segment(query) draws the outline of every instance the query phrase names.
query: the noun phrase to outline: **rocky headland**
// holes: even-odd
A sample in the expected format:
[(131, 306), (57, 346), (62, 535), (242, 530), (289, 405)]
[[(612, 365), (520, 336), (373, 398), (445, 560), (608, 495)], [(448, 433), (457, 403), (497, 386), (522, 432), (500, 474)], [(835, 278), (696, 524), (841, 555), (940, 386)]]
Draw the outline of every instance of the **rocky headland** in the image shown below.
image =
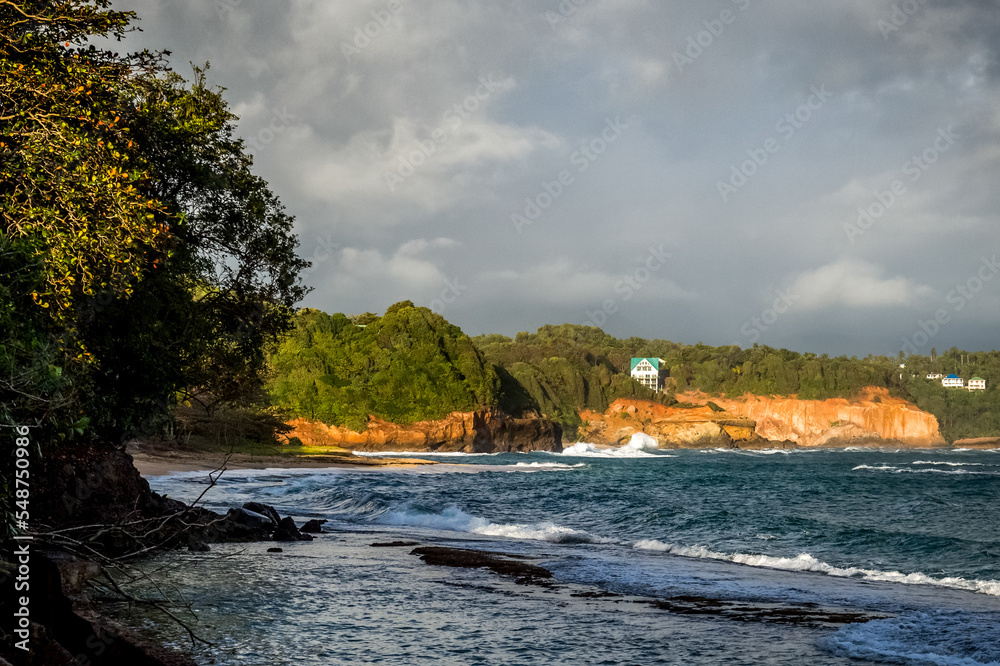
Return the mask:
[(585, 410), (580, 413), (586, 424), (580, 431), (581, 439), (597, 444), (618, 445), (627, 442), (634, 432), (643, 432), (657, 439), (660, 448), (762, 448), (866, 446), (887, 445), (917, 447), (945, 446), (936, 418), (904, 400), (891, 397), (886, 389), (870, 387), (853, 399), (802, 400), (792, 397), (770, 397), (747, 395), (737, 398), (717, 398), (694, 392), (676, 395), (686, 405), (669, 407), (645, 400), (618, 399), (603, 413)]

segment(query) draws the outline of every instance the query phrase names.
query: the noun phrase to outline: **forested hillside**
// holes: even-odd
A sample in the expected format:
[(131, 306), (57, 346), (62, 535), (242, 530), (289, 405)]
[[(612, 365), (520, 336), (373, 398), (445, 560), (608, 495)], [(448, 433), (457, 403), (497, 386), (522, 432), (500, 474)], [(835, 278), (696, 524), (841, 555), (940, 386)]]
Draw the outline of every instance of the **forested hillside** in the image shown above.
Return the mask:
[(275, 405), (295, 415), (361, 430), (370, 414), (399, 424), (441, 418), (453, 411), (471, 411), (480, 407), (498, 407), (503, 401), (500, 377), (461, 330), (426, 308), (416, 308), (408, 300), (388, 308), (384, 316), (351, 320), (343, 314), (330, 315), (314, 309), (303, 309), (295, 316), (295, 328), (270, 359), (275, 372), (268, 389)]
[[(536, 334), (519, 333), (514, 339), (494, 334), (473, 339), (491, 361), (510, 371), (549, 414), (572, 425), (571, 410), (583, 408), (602, 409), (606, 401), (645, 390), (631, 382), (625, 382), (631, 357), (660, 357), (668, 369), (667, 383), (674, 393), (697, 389), (710, 394), (737, 396), (747, 393), (762, 395), (795, 395), (801, 399), (850, 398), (865, 386), (880, 386), (937, 416), (945, 439), (1000, 435), (1000, 352), (966, 352), (953, 348), (940, 355), (898, 357), (870, 356), (863, 358), (806, 354), (758, 345), (745, 349), (734, 346), (685, 345), (665, 340), (617, 339), (594, 327), (567, 324), (541, 327)], [(987, 380), (987, 391), (945, 389), (939, 381), (925, 379), (929, 373), (957, 373), (967, 380), (976, 375)]]
[[(567, 324), (541, 327), (536, 333), (521, 332), (514, 338), (494, 334), (470, 338), (438, 315), (407, 301), (391, 307), (382, 318), (368, 313), (352, 318), (303, 309), (296, 317), (296, 328), (271, 358), (274, 374), (269, 389), (274, 405), (296, 415), (362, 430), (368, 414), (399, 423), (441, 418), (450, 412), (497, 407), (515, 415), (534, 410), (561, 423), (571, 437), (580, 423), (579, 410), (603, 411), (618, 397), (638, 397), (675, 405), (674, 394), (696, 389), (712, 395), (795, 395), (802, 399), (851, 398), (867, 385), (887, 388), (891, 394), (911, 401), (938, 418), (944, 438), (1000, 435), (1000, 352), (968, 353), (953, 349), (941, 355), (900, 357), (832, 357), (755, 345), (747, 350), (734, 346), (685, 345), (665, 340), (617, 339), (594, 327)], [(663, 358), (668, 371), (666, 392), (657, 395), (630, 379), (630, 358), (642, 356)], [(977, 375), (987, 380), (988, 391), (945, 390), (939, 381), (925, 379), (929, 372), (958, 373), (967, 379)]]

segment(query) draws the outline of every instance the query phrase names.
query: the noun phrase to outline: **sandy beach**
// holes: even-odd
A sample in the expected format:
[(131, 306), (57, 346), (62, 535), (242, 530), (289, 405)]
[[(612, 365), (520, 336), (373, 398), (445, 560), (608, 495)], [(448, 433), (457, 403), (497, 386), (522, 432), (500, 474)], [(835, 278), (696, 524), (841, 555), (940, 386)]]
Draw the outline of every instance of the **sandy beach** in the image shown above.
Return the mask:
[(151, 441), (135, 441), (128, 444), (126, 450), (140, 474), (145, 477), (166, 475), (175, 472), (212, 471), (224, 468), (230, 470), (280, 468), (289, 469), (305, 468), (410, 467), (439, 464), (430, 460), (356, 456), (349, 451), (312, 450), (304, 446), (302, 452), (276, 454), (226, 453), (178, 447), (173, 443), (169, 445)]

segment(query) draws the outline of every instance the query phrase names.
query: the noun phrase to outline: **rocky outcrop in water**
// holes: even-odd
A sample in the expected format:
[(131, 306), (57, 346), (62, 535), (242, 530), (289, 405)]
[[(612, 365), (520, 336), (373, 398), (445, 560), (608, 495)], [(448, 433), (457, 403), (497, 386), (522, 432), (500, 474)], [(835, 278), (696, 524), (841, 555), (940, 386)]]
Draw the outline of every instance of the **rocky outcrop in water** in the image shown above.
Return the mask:
[(364, 431), (358, 432), (342, 427), (327, 425), (319, 422), (296, 419), (288, 423), (293, 429), (287, 437), (296, 437), (304, 444), (310, 446), (333, 446), (364, 451), (462, 452), (471, 453), (524, 452), (536, 450), (562, 451), (562, 430), (558, 423), (539, 416), (515, 417), (496, 411), (453, 412), (443, 419), (405, 424), (395, 424), (371, 416)]

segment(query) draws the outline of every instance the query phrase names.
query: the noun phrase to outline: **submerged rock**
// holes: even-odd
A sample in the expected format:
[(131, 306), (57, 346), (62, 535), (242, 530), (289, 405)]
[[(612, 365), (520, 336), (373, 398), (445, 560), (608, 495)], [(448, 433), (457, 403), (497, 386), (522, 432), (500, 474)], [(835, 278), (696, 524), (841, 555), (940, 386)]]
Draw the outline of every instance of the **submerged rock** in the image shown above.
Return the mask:
[(485, 568), (502, 575), (516, 577), (516, 582), (520, 584), (549, 585), (552, 574), (548, 569), (522, 561), (525, 557), (500, 553), (445, 547), (428, 546), (414, 549), (410, 554), (419, 556), (426, 564), (464, 568)]

